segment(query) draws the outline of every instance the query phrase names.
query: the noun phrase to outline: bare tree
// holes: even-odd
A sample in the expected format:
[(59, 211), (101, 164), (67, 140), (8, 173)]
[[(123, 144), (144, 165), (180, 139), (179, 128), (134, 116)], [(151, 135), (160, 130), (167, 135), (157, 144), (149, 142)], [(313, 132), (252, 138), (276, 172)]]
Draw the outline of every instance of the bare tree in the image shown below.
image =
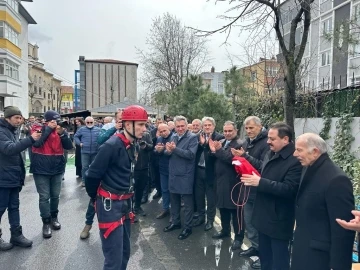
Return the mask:
[[(270, 28), (274, 30), (282, 53), (284, 64), (284, 101), (285, 121), (292, 127), (294, 127), (294, 112), (296, 96), (295, 94), (297, 83), (296, 75), (302, 61), (308, 38), (311, 20), (311, 12), (314, 0), (290, 0), (293, 6), (291, 10), (291, 14), (289, 34), (288, 38), (285, 38), (284, 31), (284, 15), (290, 11), (282, 9), (283, 2), (274, 0), (217, 0), (214, 2), (228, 2), (232, 6), (222, 18), (228, 21), (226, 25), (220, 28), (211, 31), (197, 30), (201, 36), (207, 36), (219, 32), (223, 33), (226, 32), (229, 36), (231, 29), (238, 26), (238, 29), (248, 31), (254, 40), (262, 33), (270, 32)], [(302, 28), (301, 41), (296, 45), (296, 34), (300, 25)]]
[(151, 29), (146, 41), (147, 49), (143, 50), (137, 49), (143, 71), (143, 75), (140, 80), (144, 86), (146, 90), (152, 92), (174, 90), (182, 83), (183, 79), (187, 77), (191, 74), (197, 74), (209, 60), (208, 55), (207, 38), (197, 36), (194, 30), (185, 27), (179, 19), (168, 13), (154, 19), (152, 24)]

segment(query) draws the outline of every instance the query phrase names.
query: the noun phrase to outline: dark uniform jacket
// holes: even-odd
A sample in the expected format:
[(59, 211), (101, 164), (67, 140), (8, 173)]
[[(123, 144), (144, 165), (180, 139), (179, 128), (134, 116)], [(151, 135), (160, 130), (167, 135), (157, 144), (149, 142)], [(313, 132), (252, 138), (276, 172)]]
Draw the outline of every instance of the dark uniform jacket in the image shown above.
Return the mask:
[(141, 140), (143, 142), (145, 142), (146, 146), (144, 149), (141, 149), (140, 144), (138, 147), (138, 154), (137, 161), (135, 165), (135, 170), (137, 171), (144, 170), (149, 168), (150, 158), (151, 153), (153, 149), (153, 142), (151, 137), (149, 133), (147, 132), (145, 132)]
[(134, 147), (132, 144), (128, 150), (123, 141), (117, 136), (113, 136), (102, 145), (101, 145), (97, 154), (94, 160), (91, 164), (87, 172), (85, 173), (86, 189), (90, 197), (95, 198), (100, 182), (104, 189), (112, 193), (119, 194), (124, 192), (128, 192), (131, 185), (131, 161), (135, 158), (133, 155), (134, 151)]
[(301, 175), (302, 167), (300, 163), (293, 155), (295, 148), (293, 143), (290, 143), (277, 153), (269, 151), (264, 159), (260, 182), (257, 188), (256, 200), (255, 200), (252, 218), (252, 222), (255, 228), (260, 232), (272, 238), (283, 240), (290, 240), (293, 234), (295, 209), (295, 200), (299, 185)]
[[(199, 143), (195, 161), (196, 167), (198, 166), (202, 153), (204, 153), (205, 165), (205, 170), (206, 180), (210, 185), (214, 185), (215, 183), (215, 173), (214, 175), (215, 162), (216, 158), (212, 154), (211, 156), (211, 151), (207, 142), (203, 146)], [(214, 132), (211, 136), (211, 139), (215, 141), (219, 141), (225, 138), (224, 137), (221, 133)], [(197, 177), (196, 175), (195, 173), (195, 177)], [(196, 169), (195, 172), (196, 174)]]
[(296, 200), (296, 230), (294, 235), (294, 239), (291, 270), (327, 270), (331, 269), (336, 270), (350, 270), (352, 262), (352, 254), (355, 232), (342, 228), (336, 221), (336, 217), (348, 221), (354, 218), (351, 213), (354, 208), (354, 200), (352, 184), (350, 180), (341, 169), (334, 164), (326, 153), (317, 159), (312, 166), (305, 168)]
[[(244, 157), (249, 161), (253, 167), (259, 171), (257, 172), (261, 172), (263, 161), (265, 157), (269, 150), (269, 146), (267, 143), (268, 136), (267, 138), (268, 131), (267, 130), (263, 130), (255, 139), (251, 141), (250, 138), (246, 138), (242, 146), (246, 153), (242, 156)], [(256, 197), (256, 187), (250, 187), (249, 201), (254, 201)]]
[[(231, 197), (231, 192), (233, 188), (240, 180), (232, 164), (232, 160), (233, 156), (231, 152), (231, 148), (240, 149), (242, 141), (237, 137), (231, 141), (225, 149), (224, 148), (226, 141), (225, 139), (222, 143), (223, 148), (219, 149), (214, 155), (216, 159), (215, 162), (215, 169), (216, 191), (216, 208), (236, 209), (236, 205), (232, 202)], [(240, 188), (239, 184), (234, 190), (232, 197), (236, 203), (239, 196)], [(243, 194), (241, 194), (240, 202), (243, 200)]]
[(16, 128), (11, 125), (3, 118), (0, 119), (0, 188), (9, 188), (20, 187), (24, 184), (25, 174), (25, 168), (23, 160), (21, 156), (21, 152), (31, 146), (34, 141), (32, 137), (28, 137), (20, 141), (16, 135)]

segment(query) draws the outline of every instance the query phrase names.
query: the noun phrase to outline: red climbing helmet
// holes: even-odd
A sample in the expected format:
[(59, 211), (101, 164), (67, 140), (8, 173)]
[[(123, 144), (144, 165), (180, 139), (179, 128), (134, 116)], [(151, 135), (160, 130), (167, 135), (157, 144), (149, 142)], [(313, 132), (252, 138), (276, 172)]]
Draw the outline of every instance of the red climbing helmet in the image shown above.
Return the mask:
[(148, 115), (145, 109), (142, 107), (138, 105), (130, 105), (123, 110), (122, 115), (122, 121), (147, 121), (148, 119)]

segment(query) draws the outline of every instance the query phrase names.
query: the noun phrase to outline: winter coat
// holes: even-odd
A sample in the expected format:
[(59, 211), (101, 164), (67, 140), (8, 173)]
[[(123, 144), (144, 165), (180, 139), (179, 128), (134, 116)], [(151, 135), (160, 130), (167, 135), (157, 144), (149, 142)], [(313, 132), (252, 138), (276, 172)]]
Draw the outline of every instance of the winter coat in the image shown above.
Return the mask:
[[(169, 163), (170, 157), (169, 155), (165, 155), (164, 152), (159, 153), (154, 149), (155, 154), (159, 156), (159, 170), (161, 175), (164, 175), (168, 176), (169, 174)], [(161, 137), (161, 136), (157, 138), (157, 140), (156, 144), (158, 144), (159, 143), (164, 145), (165, 146), (168, 141), (169, 143), (172, 137), (173, 133), (174, 132), (170, 132), (169, 136), (166, 138)]]
[[(231, 141), (225, 149), (224, 148), (226, 141), (225, 139), (222, 143), (222, 148), (218, 150), (213, 154), (216, 158), (215, 163), (215, 169), (216, 191), (216, 207), (219, 208), (232, 209), (236, 209), (236, 205), (232, 202), (231, 197), (231, 192), (233, 188), (240, 180), (232, 164), (232, 160), (233, 156), (231, 152), (231, 148), (240, 149), (242, 142), (237, 136)], [(239, 197), (240, 188), (239, 184), (234, 190), (232, 197), (236, 203)], [(240, 201), (242, 201), (244, 194), (241, 194)]]
[[(215, 173), (214, 175), (215, 161), (216, 159), (211, 153), (208, 143), (206, 143), (203, 145), (200, 144), (200, 141), (199, 144), (196, 156), (196, 162), (195, 160), (196, 167), (198, 166), (202, 153), (204, 153), (206, 182), (207, 181), (212, 187), (215, 183)], [(211, 139), (215, 141), (219, 141), (224, 139), (224, 136), (219, 133), (215, 132), (211, 135)], [(195, 175), (196, 179), (197, 175)], [(195, 172), (196, 174), (196, 169)]]
[(74, 136), (75, 144), (78, 145), (83, 144), (81, 149), (81, 153), (86, 154), (94, 154), (98, 152), (98, 144), (97, 140), (101, 130), (100, 128), (95, 126), (91, 128), (89, 128), (85, 126), (86, 127), (81, 127), (76, 133)]
[(136, 161), (134, 170), (138, 171), (140, 170), (144, 170), (149, 168), (150, 159), (150, 155), (153, 149), (153, 143), (150, 134), (147, 132), (145, 132), (141, 140), (143, 143), (144, 141), (146, 145), (144, 149), (143, 148), (142, 150), (140, 145), (138, 145), (138, 156)]
[(72, 142), (68, 135), (65, 131), (61, 136), (56, 131), (56, 129), (52, 129), (46, 125), (41, 127), (42, 133), (41, 138), (33, 144), (32, 151), (32, 158), (30, 168), (30, 172), (34, 174), (49, 175), (55, 175), (64, 173), (66, 164), (64, 153), (64, 149), (67, 150), (71, 150), (73, 147)]
[(16, 128), (9, 124), (4, 118), (0, 118), (0, 188), (9, 188), (20, 187), (24, 184), (25, 176), (26, 176), (25, 167), (23, 160), (20, 153), (32, 145), (34, 141), (32, 137), (28, 137), (20, 141), (16, 135)]
[[(267, 130), (263, 130), (263, 131), (259, 133), (257, 137), (252, 141), (250, 141), (250, 138), (246, 138), (242, 146), (246, 153), (242, 156), (244, 157), (249, 161), (252, 166), (260, 172), (262, 167), (263, 161), (268, 151), (270, 150), (268, 145), (267, 142), (268, 137), (267, 136), (268, 132)], [(256, 187), (251, 187), (248, 201), (250, 201), (254, 202), (254, 201), (256, 197)]]
[(270, 151), (265, 156), (261, 173), (261, 177), (257, 191), (256, 198), (253, 209), (252, 222), (253, 226), (260, 232), (274, 239), (286, 240), (290, 240), (293, 235), (295, 208), (295, 200), (299, 185), (301, 175), (302, 167), (300, 163), (293, 155), (295, 148), (294, 144), (290, 143), (277, 153)]
[[(177, 134), (172, 136), (171, 141), (176, 143), (176, 147), (170, 155), (169, 166), (169, 190), (171, 193), (182, 194), (193, 194), (193, 189), (195, 170), (195, 159), (198, 146), (198, 141), (197, 136), (188, 131), (180, 138)], [(166, 150), (164, 154), (169, 154)]]
[(296, 200), (296, 227), (294, 238), (291, 270), (326, 270), (333, 269), (350, 270), (352, 262), (352, 254), (355, 232), (342, 228), (336, 221), (336, 217), (348, 221), (354, 218), (350, 212), (355, 208), (352, 184), (350, 180), (342, 170), (332, 162), (327, 153), (323, 154), (310, 166), (304, 169), (302, 178)]

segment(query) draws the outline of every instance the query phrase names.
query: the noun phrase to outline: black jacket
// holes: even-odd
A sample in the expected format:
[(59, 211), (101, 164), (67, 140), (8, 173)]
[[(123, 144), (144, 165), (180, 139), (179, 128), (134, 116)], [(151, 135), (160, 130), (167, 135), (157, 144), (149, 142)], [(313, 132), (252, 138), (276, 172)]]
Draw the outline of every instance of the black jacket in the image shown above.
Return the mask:
[(141, 142), (145, 142), (146, 146), (144, 149), (141, 149), (140, 145), (138, 145), (138, 155), (135, 167), (136, 172), (137, 171), (147, 169), (149, 168), (149, 165), (151, 152), (153, 149), (153, 143), (150, 134), (146, 132), (143, 136), (141, 140)]
[(355, 232), (343, 229), (336, 221), (336, 217), (348, 221), (353, 219), (351, 212), (354, 208), (354, 200), (352, 184), (350, 180), (342, 170), (333, 163), (327, 154), (324, 154), (317, 159), (312, 166), (305, 168), (296, 201), (296, 230), (294, 235), (294, 239), (291, 270), (301, 270), (305, 269), (310, 270), (350, 270), (352, 262), (352, 254)]
[(255, 228), (260, 232), (272, 238), (283, 240), (290, 240), (293, 234), (295, 209), (295, 200), (299, 185), (301, 175), (302, 167), (300, 163), (293, 155), (295, 148), (294, 144), (292, 143), (284, 147), (280, 152), (276, 153), (269, 151), (264, 159), (260, 182), (257, 188), (257, 192), (253, 210), (252, 221)]
[(112, 193), (116, 193), (127, 192), (131, 185), (131, 160), (134, 159), (134, 147), (133, 145), (127, 150), (123, 141), (117, 136), (113, 136), (100, 146), (99, 150), (94, 160), (85, 174), (86, 190), (90, 197), (95, 198), (100, 182), (104, 188)]
[(59, 136), (54, 129), (47, 126), (43, 126), (41, 138), (33, 144), (31, 164), (30, 165), (30, 172), (34, 174), (49, 175), (54, 175), (61, 174), (65, 172), (66, 162), (64, 154), (64, 150), (71, 150), (73, 146), (72, 142), (68, 135), (64, 130), (64, 132), (58, 141), (54, 139), (54, 136), (57, 137)]
[(20, 153), (32, 145), (34, 141), (32, 137), (28, 137), (20, 141), (16, 135), (16, 128), (10, 125), (4, 118), (0, 118), (0, 188), (8, 188), (21, 187), (24, 183), (25, 178), (26, 174), (23, 160)]
[[(236, 205), (232, 202), (231, 197), (237, 202), (239, 196), (240, 188), (239, 184), (235, 189), (232, 195), (231, 192), (233, 188), (240, 180), (238, 177), (234, 167), (232, 163), (233, 156), (231, 152), (231, 148), (240, 149), (242, 143), (237, 136), (229, 144), (226, 149), (220, 148), (214, 155), (216, 159), (215, 162), (216, 195), (216, 206), (219, 208), (236, 209)], [(222, 144), (224, 148), (226, 142), (225, 139)], [(243, 194), (241, 194), (240, 201), (244, 200), (243, 199)]]
[[(203, 145), (199, 144), (201, 143), (199, 141), (198, 149), (196, 155), (195, 163), (197, 168), (202, 153), (204, 153), (205, 165), (205, 170), (206, 180), (210, 185), (214, 185), (215, 181), (215, 173), (214, 175), (215, 162), (216, 158), (212, 154), (211, 156), (211, 151), (207, 142)], [(219, 141), (225, 138), (224, 137), (221, 133), (214, 132), (211, 136), (211, 139), (215, 141)], [(195, 180), (196, 178), (196, 172), (197, 170), (195, 168)]]
[[(264, 160), (265, 156), (269, 150), (269, 145), (267, 144), (267, 140), (268, 130), (264, 130), (252, 141), (248, 138), (247, 137), (242, 146), (243, 148), (246, 152), (243, 156), (244, 157), (249, 161), (253, 167), (259, 171), (257, 172), (261, 172), (262, 165)], [(248, 201), (254, 201), (256, 197), (256, 187), (251, 187)]]

